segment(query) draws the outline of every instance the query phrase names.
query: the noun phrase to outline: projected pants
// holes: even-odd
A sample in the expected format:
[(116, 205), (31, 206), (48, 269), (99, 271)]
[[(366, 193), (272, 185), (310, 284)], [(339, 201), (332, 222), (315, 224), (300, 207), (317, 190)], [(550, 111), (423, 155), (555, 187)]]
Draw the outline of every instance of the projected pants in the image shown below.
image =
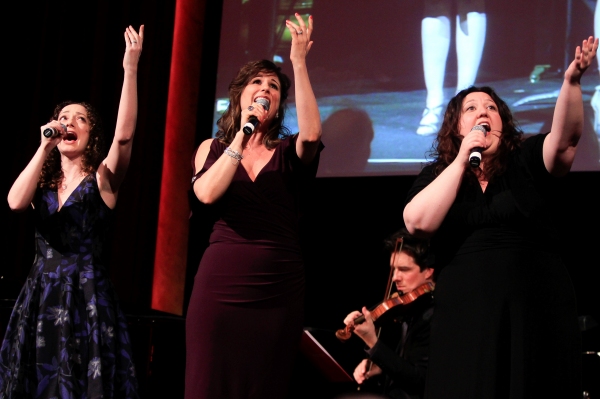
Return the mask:
[(425, 83), (427, 92), (426, 105), (417, 133), (422, 135), (435, 134), (439, 128), (445, 103), (443, 88), (446, 69), (446, 63), (450, 45), (452, 11), (455, 10), (456, 30), (457, 78), (456, 92), (474, 84), (480, 63), (485, 41), (487, 19), (485, 12), (483, 0), (459, 0), (455, 1), (441, 0), (426, 0), (424, 4), (424, 16), (421, 27), (422, 51)]

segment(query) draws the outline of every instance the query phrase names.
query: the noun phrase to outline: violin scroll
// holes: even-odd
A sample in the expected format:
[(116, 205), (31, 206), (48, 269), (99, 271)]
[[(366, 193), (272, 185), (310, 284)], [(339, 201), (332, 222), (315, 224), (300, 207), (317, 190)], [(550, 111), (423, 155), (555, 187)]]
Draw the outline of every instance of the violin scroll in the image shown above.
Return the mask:
[(360, 316), (354, 319), (352, 325), (348, 325), (343, 329), (341, 329), (337, 330), (335, 334), (338, 339), (343, 342), (347, 340), (351, 337), (352, 333), (354, 330), (354, 326), (362, 323), (366, 320), (364, 315), (360, 315)]
[(343, 329), (340, 329), (335, 332), (336, 337), (341, 341), (344, 342), (348, 340), (351, 336), (354, 329), (354, 327), (350, 327), (350, 324)]

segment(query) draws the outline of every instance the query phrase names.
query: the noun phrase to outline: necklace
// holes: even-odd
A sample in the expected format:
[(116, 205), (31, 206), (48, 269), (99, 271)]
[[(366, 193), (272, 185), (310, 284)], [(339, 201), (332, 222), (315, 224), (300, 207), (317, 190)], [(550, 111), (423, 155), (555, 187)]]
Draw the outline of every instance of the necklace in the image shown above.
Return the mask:
[(74, 176), (68, 183), (64, 184), (63, 183), (60, 187), (62, 191), (65, 191), (67, 188), (75, 179), (80, 178), (81, 178), (82, 175), (80, 171), (79, 173)]

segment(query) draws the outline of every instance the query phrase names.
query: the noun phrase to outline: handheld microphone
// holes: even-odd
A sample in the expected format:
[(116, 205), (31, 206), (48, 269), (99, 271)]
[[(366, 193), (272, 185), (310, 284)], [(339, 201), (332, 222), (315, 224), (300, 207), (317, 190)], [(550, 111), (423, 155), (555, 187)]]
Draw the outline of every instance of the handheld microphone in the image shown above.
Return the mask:
[[(259, 123), (258, 118), (253, 115), (249, 117), (248, 122), (244, 125), (243, 130), (243, 132), (247, 135), (248, 135), (252, 134), (255, 128)], [(262, 105), (262, 106), (267, 112), (270, 108), (270, 103), (268, 99), (260, 97), (255, 100), (256, 103)]]
[[(60, 132), (56, 129), (52, 127), (49, 127), (43, 130), (43, 135), (48, 138), (52, 138), (56, 137), (59, 133)], [(62, 127), (65, 132), (67, 128), (65, 125), (61, 124), (61, 128)]]
[[(470, 166), (475, 168), (479, 167), (482, 155), (480, 154), (484, 149), (480, 147), (476, 147), (471, 150), (471, 152), (469, 156), (469, 160)], [(487, 136), (487, 134), (490, 130), (490, 127), (486, 125), (475, 125), (470, 131), (477, 130), (484, 132), (484, 136)]]

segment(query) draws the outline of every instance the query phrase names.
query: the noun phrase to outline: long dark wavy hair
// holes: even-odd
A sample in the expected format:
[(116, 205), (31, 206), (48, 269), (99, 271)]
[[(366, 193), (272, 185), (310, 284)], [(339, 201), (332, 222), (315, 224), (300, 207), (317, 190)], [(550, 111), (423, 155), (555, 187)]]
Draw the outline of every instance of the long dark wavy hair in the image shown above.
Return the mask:
[[(107, 151), (102, 123), (101, 119), (97, 111), (89, 104), (85, 102), (65, 101), (58, 104), (55, 108), (50, 121), (58, 119), (60, 113), (64, 107), (73, 104), (81, 105), (86, 109), (88, 119), (90, 126), (89, 139), (82, 157), (82, 172), (87, 175), (95, 172), (103, 159), (106, 157)], [(63, 178), (63, 172), (61, 164), (61, 155), (57, 147), (54, 147), (44, 162), (38, 184), (39, 188), (48, 188), (53, 190), (57, 190)]]
[(268, 60), (263, 59), (246, 63), (239, 71), (237, 75), (229, 85), (229, 105), (227, 109), (217, 122), (218, 131), (215, 137), (225, 144), (231, 144), (235, 135), (241, 129), (241, 114), (240, 99), (243, 91), (250, 81), (260, 73), (271, 73), (276, 74), (280, 82), (280, 101), (276, 119), (271, 124), (263, 140), (263, 144), (269, 149), (273, 149), (282, 138), (291, 134), (288, 128), (283, 125), (284, 116), (287, 108), (286, 101), (291, 83), (289, 77), (282, 72), (280, 67)]
[[(449, 102), (446, 109), (442, 125), (429, 153), (434, 160), (430, 162), (434, 167), (434, 171), (437, 176), (456, 158), (463, 138), (459, 133), (459, 124), (462, 113), (463, 101), (468, 94), (475, 92), (482, 92), (488, 94), (497, 105), (503, 126), (497, 151), (486, 159), (484, 173), (489, 182), (496, 176), (500, 176), (505, 171), (509, 154), (521, 145), (524, 137), (523, 131), (518, 127), (508, 106), (490, 86), (471, 86), (456, 94)], [(469, 181), (476, 177), (474, 173), (470, 168), (467, 172)]]

